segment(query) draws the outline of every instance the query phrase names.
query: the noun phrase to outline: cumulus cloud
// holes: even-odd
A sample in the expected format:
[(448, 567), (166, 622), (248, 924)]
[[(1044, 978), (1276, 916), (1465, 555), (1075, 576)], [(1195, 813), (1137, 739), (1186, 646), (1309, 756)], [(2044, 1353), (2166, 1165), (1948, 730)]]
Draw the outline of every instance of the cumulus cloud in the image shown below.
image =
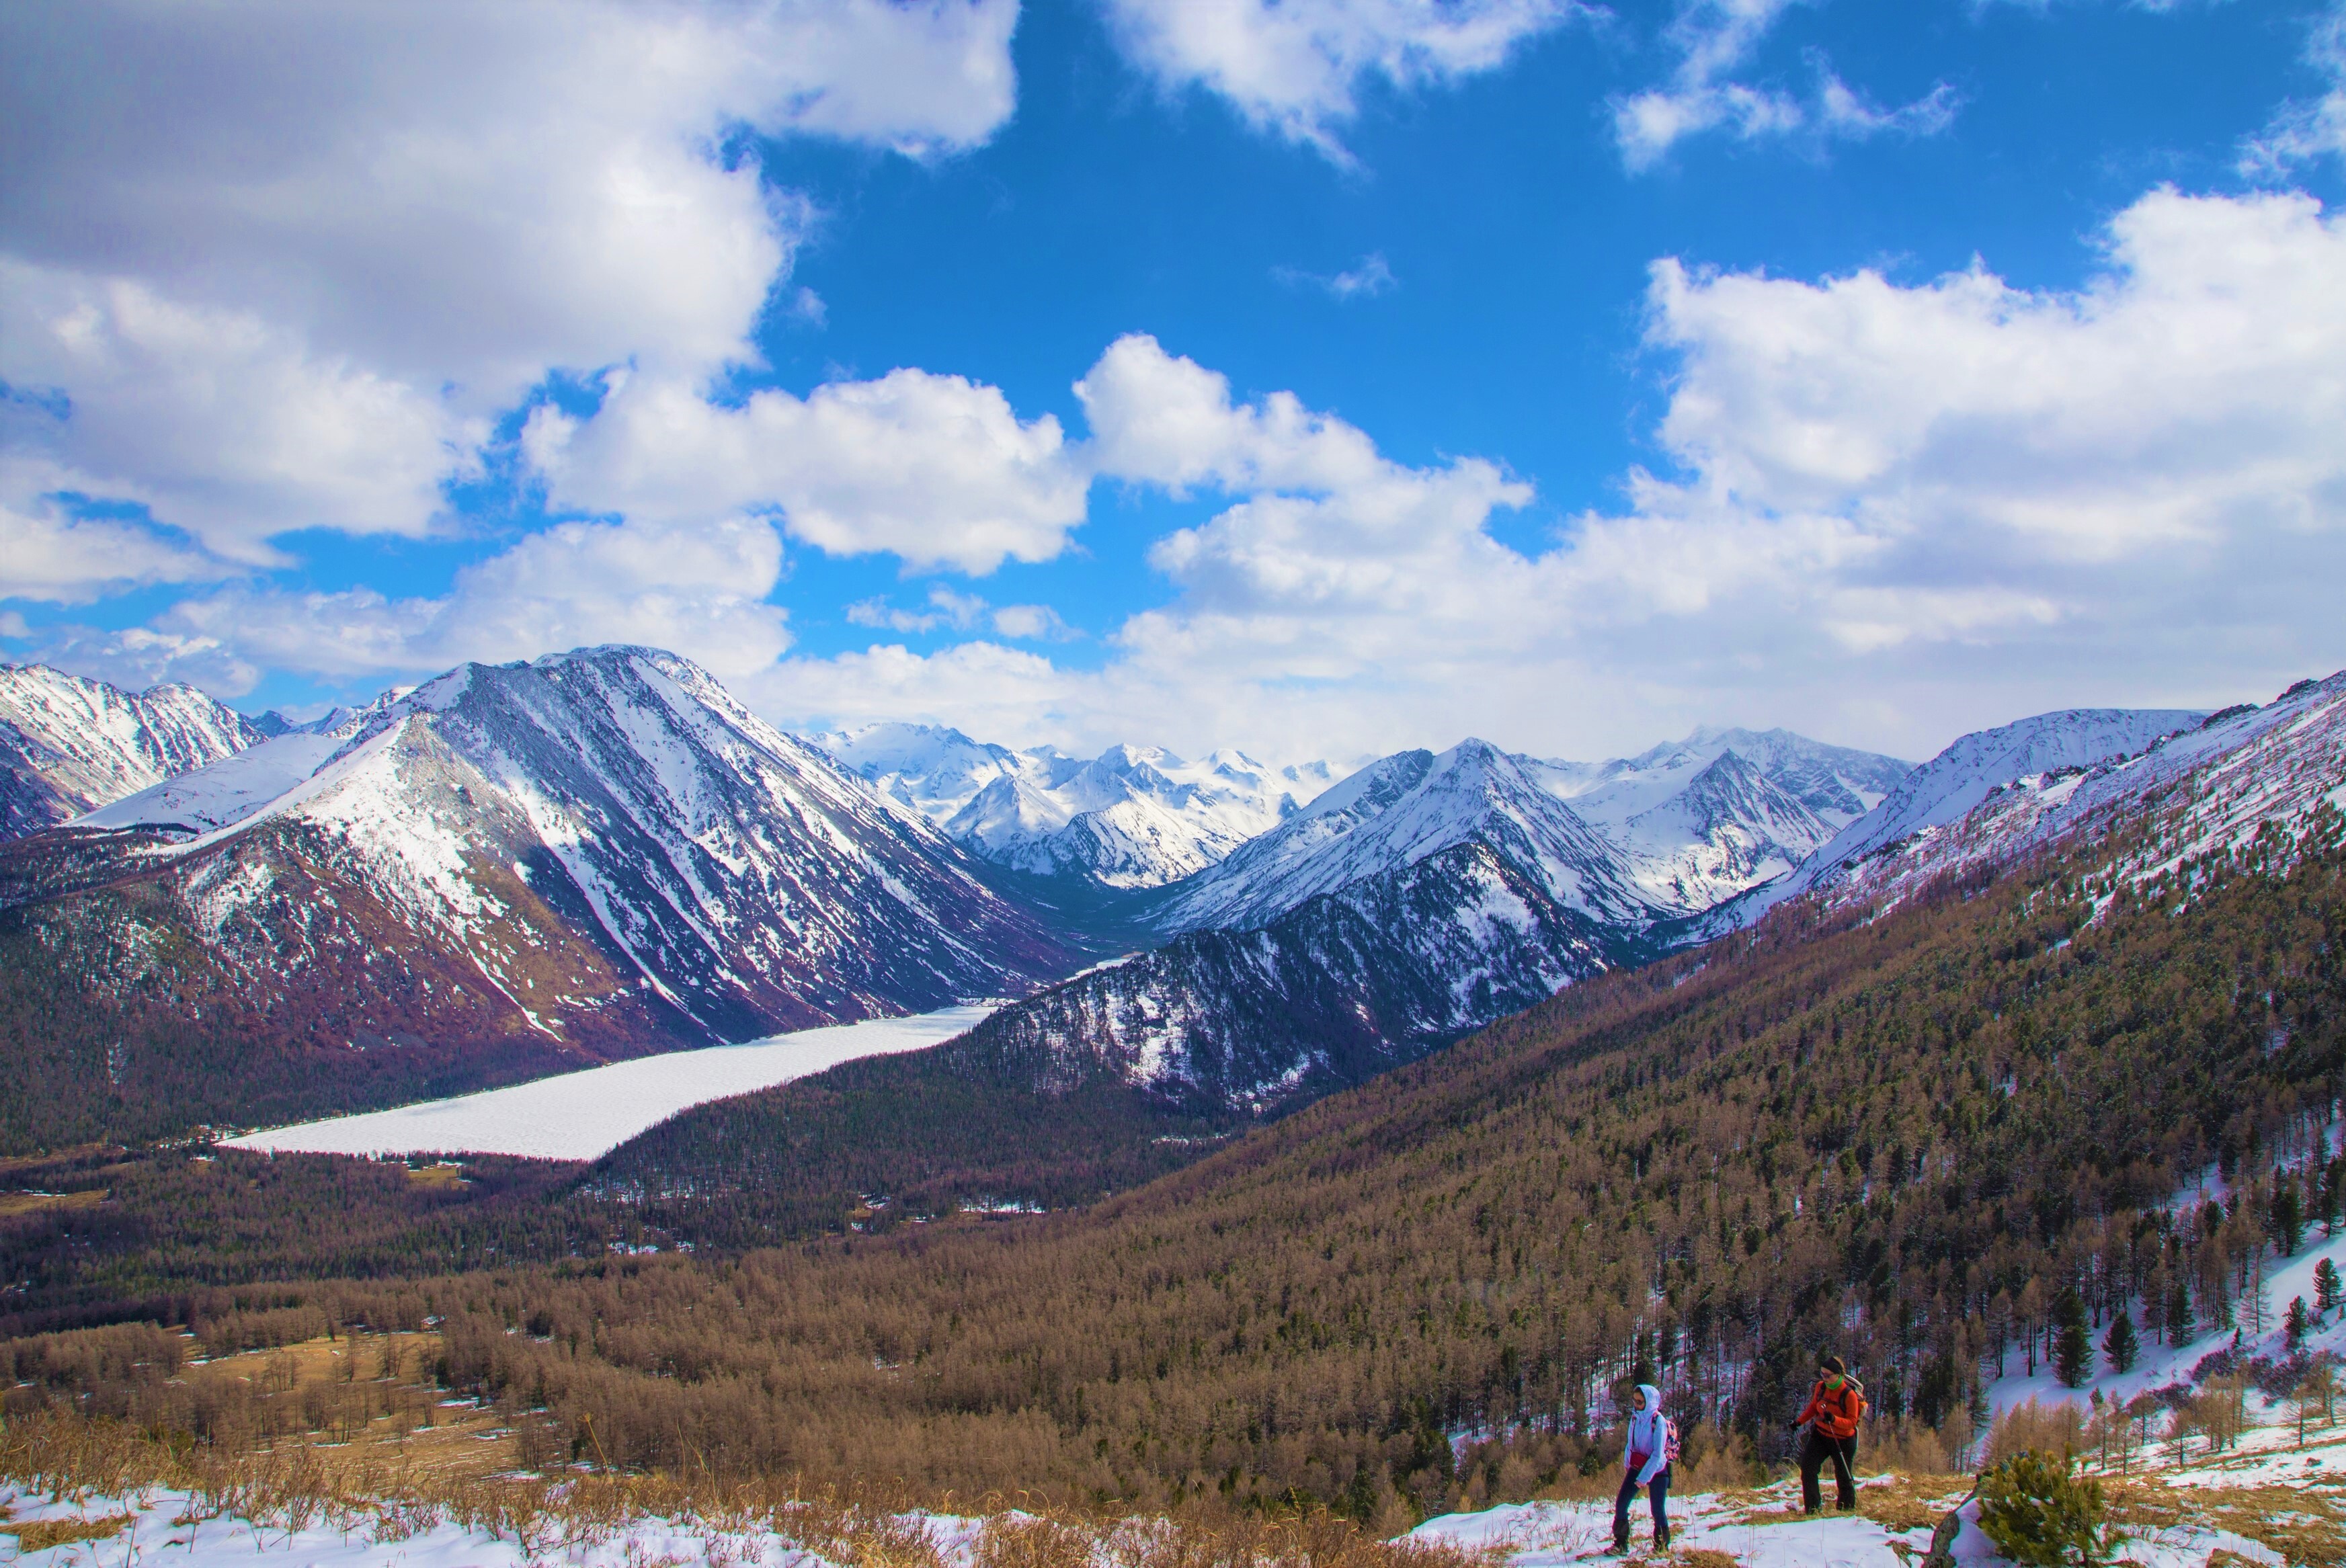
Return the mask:
[[(1982, 265), (1916, 283), (1866, 271), (1808, 280), (1656, 262), (1647, 296), (1649, 349), (1668, 374), (1658, 471), (1626, 474), (1618, 504), (1556, 517), (1538, 543), (1494, 522), (1535, 502), (1526, 481), (1485, 457), (1398, 463), (1365, 431), (1286, 392), (1242, 399), (1222, 374), (1137, 333), (1112, 342), (1076, 385), (1088, 439), (1020, 422), (994, 391), (910, 372), (839, 390), (720, 409), (654, 375), (614, 385), (600, 413), (575, 426), (546, 413), (525, 443), (559, 485), (631, 509), (626, 523), (572, 523), (465, 571), (448, 595), (424, 601), (228, 591), (191, 600), (108, 647), (81, 647), (159, 675), (287, 665), (361, 675), (624, 637), (667, 643), (711, 664), (778, 721), (928, 717), (994, 738), (1092, 748), (1135, 734), (1176, 747), (1354, 756), (1474, 732), (1550, 754), (1633, 747), (1704, 719), (1783, 724), (1917, 754), (1962, 729), (2065, 703), (2225, 701), (2346, 662), (2333, 601), (2346, 555), (2346, 220), (2303, 196), (2196, 197), (2158, 189), (2109, 223), (2088, 283), (2065, 291), (2017, 289)], [(1049, 612), (938, 585), (918, 605), (867, 604), (859, 623), (950, 639), (929, 654), (886, 644), (829, 658), (792, 654), (783, 612), (763, 601), (780, 580), (785, 531), (836, 549), (882, 548), (970, 567), (1059, 547), (1089, 475), (1209, 502), (1210, 515), (1158, 539), (1148, 558), (1168, 592), (1103, 640), (1104, 659), (1064, 663), (1011, 642), (1055, 635)], [(688, 514), (738, 496), (691, 487), (768, 449), (853, 448), (828, 460), (878, 473), (912, 461), (886, 442), (994, 452), (973, 472), (1018, 496), (1073, 486), (1065, 521), (985, 505), (821, 534), (823, 503), (760, 484), (778, 509), (701, 527)]]
[(429, 526), (439, 479), (461, 464), (481, 415), (507, 407), (554, 366), (589, 370), (624, 361), (686, 375), (750, 353), (748, 335), (804, 228), (804, 202), (767, 189), (739, 146), (742, 132), (821, 134), (925, 153), (981, 142), (1010, 114), (1015, 0), (797, 0), (711, 7), (523, 0), (486, 6), (310, 5), (266, 0), (199, 6), (97, 0), (53, 9), (0, 8), (0, 76), (11, 190), (0, 223), (10, 315), (0, 333), (0, 380), (57, 392), (71, 412), (47, 438), (79, 485), (149, 500), (158, 515), (250, 560), (270, 534), (311, 524), (411, 534)]
[(1796, 0), (1684, 0), (1664, 39), (1680, 58), (1668, 84), (1614, 100), (1612, 107), (1615, 133), (1626, 165), (1633, 173), (1654, 167), (1680, 139), (1718, 129), (1746, 141), (1803, 135), (1821, 139), (1863, 139), (1881, 134), (1933, 135), (1950, 125), (1959, 103), (1954, 90), (1943, 82), (1915, 102), (1886, 109), (1841, 80), (1821, 54), (1809, 56), (1816, 87), (1810, 102), (1777, 87), (1738, 81), (1734, 76), (1749, 63), (1761, 40)]
[(441, 478), (462, 468), (486, 428), (436, 396), (341, 359), (316, 355), (293, 333), (250, 312), (173, 302), (140, 281), (24, 264), (0, 255), (0, 361), (10, 382), (61, 392), (55, 409), (16, 404), (5, 423), (15, 489), (90, 492), (139, 502), (226, 557), (256, 565), (278, 562), (270, 536), (310, 525), (362, 533), (422, 534), (438, 510)]
[(1519, 45), (1587, 12), (1574, 0), (1106, 0), (1112, 28), (1127, 58), (1171, 91), (1200, 86), (1226, 99), (1252, 127), (1316, 148), (1339, 162), (1350, 161), (1335, 132), (1357, 114), (1359, 90), (1371, 78), (1401, 89), (1447, 84), (1500, 66)]
[(959, 378), (902, 368), (874, 381), (827, 383), (802, 399), (778, 389), (757, 392), (735, 408), (713, 404), (680, 380), (614, 375), (600, 410), (583, 422), (546, 405), (531, 415), (523, 450), (546, 478), (557, 505), (678, 519), (747, 508), (778, 508), (791, 535), (838, 555), (891, 551), (913, 567), (948, 565), (979, 575), (1008, 559), (1033, 562), (1055, 556), (1084, 517), (1088, 478), (1073, 458), (1055, 417), (1021, 422), (1000, 390)]
[(892, 605), (882, 596), (849, 604), (844, 614), (851, 624), (904, 632), (926, 632), (944, 627), (964, 631), (975, 627), (989, 607), (983, 597), (955, 591), (944, 584), (931, 585), (924, 610), (908, 610)]
[(919, 712), (1005, 738), (1088, 746), (1127, 735), (1138, 713), (1168, 744), (1354, 754), (1480, 731), (1535, 750), (1628, 747), (1706, 718), (1779, 722), (1917, 753), (1963, 729), (2075, 701), (2223, 701), (2341, 663), (2333, 587), (2346, 574), (2346, 222), (2304, 197), (2198, 198), (2157, 190), (2109, 225), (2096, 277), (2074, 292), (2018, 290), (1981, 267), (1912, 285), (1865, 272), (1810, 281), (1658, 263), (1649, 295), (1651, 345), (1673, 371), (1659, 439), (1678, 472), (1628, 475), (1623, 505), (1567, 518), (1545, 546), (1513, 548), (1490, 524), (1532, 498), (1522, 481), (1474, 458), (1414, 468), (1382, 456), (1366, 433), (1283, 393), (1239, 402), (1223, 377), (1140, 336), (1118, 341), (1078, 384), (1103, 473), (1230, 502), (1208, 522), (1168, 535), (1150, 555), (1174, 596), (1127, 620), (1100, 669), (1065, 669), (991, 644), (785, 661), (760, 687), (780, 717)]

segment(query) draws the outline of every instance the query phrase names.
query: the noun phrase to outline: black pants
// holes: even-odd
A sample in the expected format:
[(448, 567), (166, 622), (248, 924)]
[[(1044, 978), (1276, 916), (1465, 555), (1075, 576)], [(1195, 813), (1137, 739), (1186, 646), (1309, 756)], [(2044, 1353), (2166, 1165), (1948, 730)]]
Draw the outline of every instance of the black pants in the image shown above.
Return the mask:
[[(1655, 1550), (1668, 1549), (1669, 1533), (1667, 1512), (1667, 1498), (1672, 1472), (1665, 1468), (1656, 1473), (1647, 1487), (1653, 1518)], [(1633, 1471), (1626, 1473), (1617, 1501), (1614, 1532), (1617, 1550), (1627, 1551), (1630, 1534), (1629, 1509), (1639, 1485)]]
[(1857, 1437), (1831, 1438), (1810, 1429), (1805, 1440), (1800, 1456), (1804, 1509), (1810, 1513), (1819, 1512), (1821, 1507), (1820, 1476), (1821, 1468), (1829, 1459), (1835, 1472), (1838, 1508), (1844, 1512), (1853, 1511), (1857, 1503), (1852, 1471), (1856, 1457)]

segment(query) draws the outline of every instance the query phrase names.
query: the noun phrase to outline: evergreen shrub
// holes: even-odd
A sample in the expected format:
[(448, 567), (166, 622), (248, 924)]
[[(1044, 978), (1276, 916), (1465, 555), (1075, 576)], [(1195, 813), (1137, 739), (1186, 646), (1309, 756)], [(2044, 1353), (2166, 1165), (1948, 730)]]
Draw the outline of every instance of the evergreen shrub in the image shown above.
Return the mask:
[(2074, 1455), (2056, 1459), (2028, 1450), (2005, 1458), (1981, 1474), (1979, 1491), (1981, 1527), (2006, 1556), (2031, 1568), (2094, 1568), (2113, 1559), (2120, 1541), (2116, 1532), (2106, 1522), (2106, 1505), (2100, 1481), (2076, 1474)]

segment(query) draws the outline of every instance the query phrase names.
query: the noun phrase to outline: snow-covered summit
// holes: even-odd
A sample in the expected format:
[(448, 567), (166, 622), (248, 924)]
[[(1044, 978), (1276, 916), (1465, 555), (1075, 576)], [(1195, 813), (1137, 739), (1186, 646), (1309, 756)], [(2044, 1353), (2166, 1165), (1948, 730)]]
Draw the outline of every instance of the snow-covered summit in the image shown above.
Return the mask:
[(36, 831), (252, 746), (267, 737), (257, 724), (188, 685), (164, 684), (138, 694), (38, 665), (0, 667), (0, 840)]
[(1443, 754), (1414, 750), (1385, 758), (1326, 792), (1305, 811), (1172, 891), (1159, 917), (1168, 930), (1261, 923), (1311, 898), (1475, 840), (1534, 876), (1561, 905), (1624, 929), (1699, 911), (1787, 871), (1899, 781), (1908, 766), (1895, 759), (1810, 741), (1783, 730), (1705, 729), (1637, 757), (1592, 764), (1530, 759), (1472, 738)]
[(886, 796), (924, 815), (968, 850), (996, 863), (1037, 875), (1076, 875), (1110, 888), (1150, 888), (1195, 873), (1316, 798), (1339, 775), (1324, 761), (1275, 769), (1229, 748), (1193, 763), (1162, 748), (1124, 744), (1086, 760), (1047, 747), (1016, 750), (979, 742), (944, 727), (888, 723), (811, 738)]

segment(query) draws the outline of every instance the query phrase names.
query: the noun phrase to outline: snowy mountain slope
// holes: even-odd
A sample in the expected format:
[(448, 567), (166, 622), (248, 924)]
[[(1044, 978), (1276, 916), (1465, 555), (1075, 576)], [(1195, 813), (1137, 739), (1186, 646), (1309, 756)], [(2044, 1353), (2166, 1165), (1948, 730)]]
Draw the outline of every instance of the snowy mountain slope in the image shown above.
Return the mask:
[[(492, 1056), (521, 1050), (529, 1071), (938, 1007), (972, 995), (1020, 994), (1076, 962), (1034, 915), (980, 883), (964, 855), (923, 819), (890, 807), (825, 754), (759, 721), (691, 662), (653, 650), (612, 647), (503, 667), (469, 666), (347, 721), (324, 763), (256, 809), (250, 798), (260, 764), (219, 765), (102, 822), (30, 841), (27, 856), (76, 846), (93, 858), (72, 891), (53, 876), (10, 929), (36, 944), (0, 956), (35, 964), (70, 949), (92, 974), (147, 975), (153, 952), (171, 953), (177, 992), (219, 1013), (257, 1019), (260, 1035), (321, 1049), (407, 1035), (456, 1054), (441, 1071), (441, 1093), (478, 1085), (461, 1059), (469, 1041)], [(287, 749), (267, 760), (294, 773), (310, 752)]]
[[(1959, 813), (1943, 804), (1910, 815), (1917, 824), (1903, 834), (1877, 830), (1843, 835), (1865, 848), (1837, 857), (1839, 839), (1780, 884), (1718, 911), (1719, 930), (1746, 922), (1785, 898), (1810, 892), (1832, 903), (1892, 901), (1940, 876), (1984, 862), (2006, 862), (2042, 847), (2131, 818), (2144, 830), (2120, 873), (2137, 879), (2157, 875), (2179, 863), (2243, 847), (2269, 825), (2294, 833), (2320, 808), (2346, 810), (2346, 671), (2320, 681), (2303, 680), (2263, 708), (2245, 706), (2211, 716), (2152, 715), (2142, 729), (2163, 729), (2142, 744), (2086, 763), (2041, 763), (2060, 749), (2039, 737), (2023, 756), (2028, 770), (1989, 785), (1967, 764), (1958, 799), (1974, 802)], [(1965, 746), (1974, 736), (1949, 749), (1973, 758), (1991, 749)], [(2195, 722), (2165, 730), (2157, 721), (2180, 717)]]
[(1473, 739), (1445, 753), (1405, 752), (1382, 759), (1324, 794), (1305, 811), (1170, 891), (1154, 918), (1167, 931), (1260, 923), (1304, 901), (1458, 843), (1482, 840), (1541, 879), (1552, 898), (1626, 930), (1701, 910), (1792, 867), (1904, 774), (1907, 766), (1893, 759), (1817, 744), (1783, 731), (1699, 730), (1685, 741), (1601, 765), (1550, 761), (1508, 754)]
[(15, 837), (56, 824), (189, 770), (235, 754), (267, 738), (255, 723), (187, 685), (160, 685), (140, 695), (39, 666), (0, 666), (0, 839)]
[(1637, 756), (1592, 765), (1560, 761), (1548, 764), (1551, 788), (1589, 820), (1607, 828), (1652, 809), (1688, 787), (1699, 774), (1730, 750), (1836, 830), (1869, 810), (1904, 779), (1913, 765), (1882, 755), (1818, 742), (1780, 728), (1761, 731), (1702, 726), (1679, 741), (1660, 744)]
[(892, 723), (813, 738), (886, 796), (924, 814), (965, 848), (989, 860), (1034, 876), (1077, 876), (1107, 889), (1148, 888), (1173, 881), (1217, 862), (1238, 845), (1270, 828), (1333, 783), (1338, 770), (1322, 762), (1274, 769), (1229, 749), (1190, 763), (1160, 748), (1118, 746), (1088, 761), (1046, 748), (1019, 751), (981, 743), (947, 728)]
[(1086, 972), (998, 1013), (956, 1046), (993, 1075), (1007, 1075), (1061, 1095), (1101, 1078), (1117, 1080), (1183, 1111), (1212, 1115), (1274, 1111), (1362, 1081), (1630, 957), (1597, 922), (1557, 901), (1545, 885), (1483, 842), (1464, 842), (1358, 881), (1252, 928), (1194, 931), (1155, 951)]
[(1006, 748), (978, 741), (946, 727), (885, 721), (850, 730), (821, 733), (807, 737), (886, 797), (917, 811), (941, 826), (996, 778), (1025, 774), (1058, 755), (1045, 751), (1015, 752)]
[(1292, 820), (1175, 890), (1157, 919), (1166, 931), (1259, 926), (1306, 901), (1470, 841), (1485, 841), (1537, 881), (1552, 899), (1609, 920), (1633, 923), (1649, 917), (1644, 902), (1631, 888), (1618, 850), (1543, 784), (1540, 764), (1506, 754), (1485, 741), (1470, 739), (1439, 755), (1402, 752), (1328, 793)]
[(1787, 872), (1833, 835), (1835, 826), (1735, 750), (1724, 750), (1674, 796), (1619, 821), (1611, 835), (1631, 856), (1637, 886), (1655, 904), (1672, 909), (1706, 909), (1758, 883)]
[(159, 828), (205, 832), (234, 824), (275, 801), (314, 775), (370, 725), (361, 717), (338, 709), (335, 728), (321, 730), (297, 727), (193, 771), (167, 779), (74, 820), (72, 826), (93, 829)]
[[(1737, 929), (1780, 901), (1846, 881), (1855, 868), (1906, 850), (1912, 868), (1945, 859), (1943, 869), (1992, 851), (1989, 841), (2020, 843), (2008, 830), (1987, 834), (1964, 826), (1974, 812), (2027, 779), (2030, 790), (2055, 789), (2051, 804), (2065, 803), (2084, 773), (2141, 756), (2157, 745), (2201, 725), (2208, 716), (2197, 710), (2079, 709), (2049, 713), (1961, 738), (1912, 774), (1872, 810), (1821, 846), (1789, 875), (1721, 906), (1694, 924), (1698, 937)], [(2018, 796), (2000, 803), (1991, 816), (2004, 816), (2021, 802)], [(2027, 834), (2027, 842), (2045, 842), (2057, 829)], [(2150, 779), (2147, 772), (2135, 772), (2127, 789)], [(1977, 854), (1954, 847), (1972, 843)]]

